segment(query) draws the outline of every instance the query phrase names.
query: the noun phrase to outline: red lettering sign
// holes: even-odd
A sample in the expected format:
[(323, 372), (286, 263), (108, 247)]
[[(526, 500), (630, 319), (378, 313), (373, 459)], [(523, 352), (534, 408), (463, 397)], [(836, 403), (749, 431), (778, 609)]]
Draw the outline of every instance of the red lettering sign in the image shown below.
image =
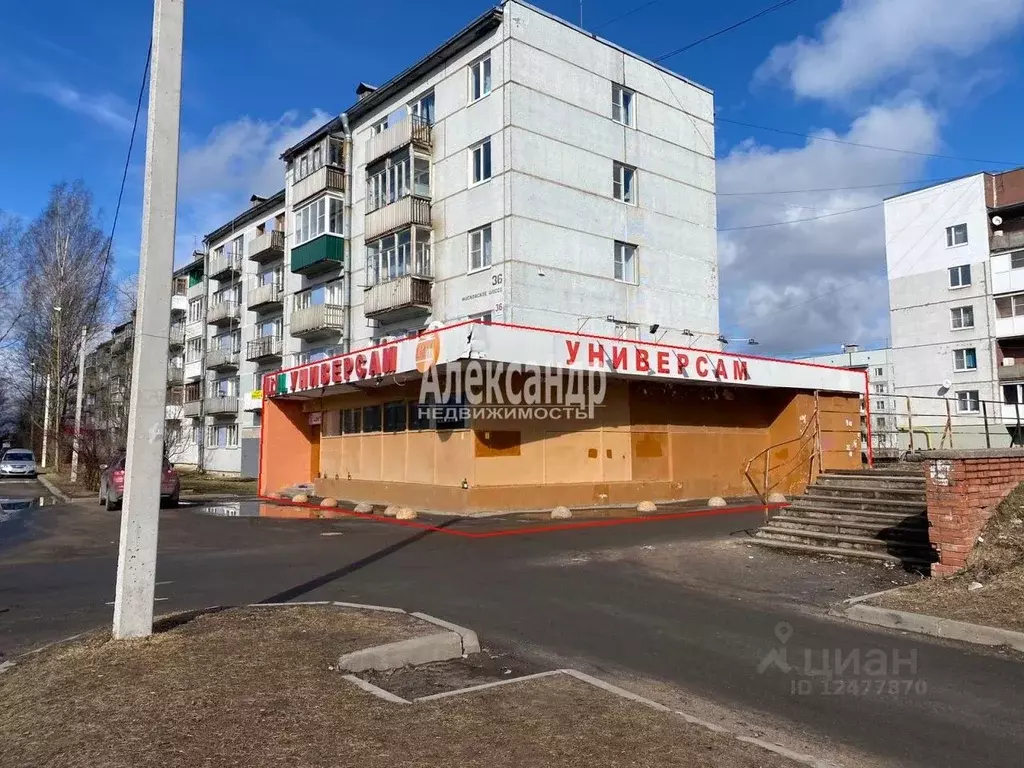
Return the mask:
[(365, 378), (367, 374), (367, 359), (365, 354), (358, 354), (355, 358), (355, 372), (358, 378), (361, 379)]
[(309, 377), (309, 387), (315, 389), (320, 387), (320, 369), (318, 365), (314, 365), (307, 369)]
[(612, 347), (612, 354), (611, 367), (615, 370), (628, 370), (628, 348)]
[(696, 369), (697, 375), (703, 378), (707, 377), (709, 373), (708, 366), (708, 360), (705, 356), (701, 356), (696, 359)]
[(636, 350), (636, 370), (639, 372), (650, 372), (649, 355), (648, 350), (638, 348)]
[(341, 384), (343, 381), (343, 375), (342, 362), (340, 358), (336, 358), (331, 363), (331, 381), (335, 384)]
[(309, 368), (301, 368), (298, 373), (298, 383), (297, 390), (305, 390), (309, 388)]
[(566, 365), (572, 365), (575, 361), (578, 355), (580, 346), (580, 342), (575, 342), (570, 340), (566, 340), (567, 354), (567, 360)]
[(681, 375), (685, 374), (687, 368), (689, 364), (689, 360), (688, 355), (681, 353), (677, 353), (677, 373)]
[(290, 377), (291, 383), (290, 390), (293, 392), (298, 391), (298, 378), (299, 372), (297, 369), (290, 372)]
[(715, 368), (715, 372), (716, 378), (728, 378), (727, 373), (727, 368), (724, 359), (719, 359), (719, 360)]
[(320, 386), (325, 387), (331, 383), (331, 365), (328, 361), (320, 364)]
[(605, 352), (603, 346), (599, 344), (591, 343), (588, 346), (588, 366), (592, 367), (596, 365), (603, 366), (605, 359)]
[(383, 373), (395, 373), (398, 368), (398, 350), (397, 346), (391, 346), (385, 348), (382, 353), (382, 361), (381, 365)]
[(368, 375), (372, 377), (380, 376), (381, 371), (380, 368), (380, 355), (378, 350), (373, 350), (370, 355), (370, 359)]
[(669, 374), (669, 353), (664, 351), (658, 351), (656, 356), (657, 360), (657, 372), (660, 374)]
[(746, 361), (738, 360), (733, 360), (733, 379), (741, 381), (745, 381), (750, 379)]
[(343, 359), (343, 363), (344, 381), (350, 381), (354, 372), (354, 358), (350, 356)]

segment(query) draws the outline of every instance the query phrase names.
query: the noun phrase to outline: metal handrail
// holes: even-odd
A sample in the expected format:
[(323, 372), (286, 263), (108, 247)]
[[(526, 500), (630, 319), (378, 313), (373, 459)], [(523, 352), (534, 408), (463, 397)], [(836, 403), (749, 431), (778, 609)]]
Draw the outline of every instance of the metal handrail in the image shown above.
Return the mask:
[[(794, 443), (804, 443), (808, 430), (813, 426), (815, 427), (814, 438), (820, 440), (818, 411), (816, 406), (814, 413), (798, 436), (769, 446), (753, 456), (748, 460), (744, 469), (744, 475), (754, 491), (763, 504), (767, 504), (767, 498), (771, 490), (793, 474), (797, 467), (781, 477), (776, 483), (770, 484), (770, 473), (785, 466), (791, 459), (773, 467), (770, 463), (771, 452), (783, 446)], [(752, 464), (762, 456), (764, 457), (764, 490), (759, 489), (750, 472)], [(820, 450), (812, 453), (810, 457), (812, 465), (816, 454), (818, 457), (819, 471), (821, 467)], [(802, 448), (796, 455), (798, 459), (802, 452)]]

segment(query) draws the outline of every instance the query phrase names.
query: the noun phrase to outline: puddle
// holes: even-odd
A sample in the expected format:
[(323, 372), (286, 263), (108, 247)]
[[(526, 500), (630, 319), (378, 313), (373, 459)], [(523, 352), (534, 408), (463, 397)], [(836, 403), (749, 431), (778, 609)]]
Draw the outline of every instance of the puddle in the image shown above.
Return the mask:
[(29, 530), (32, 511), (37, 508), (57, 504), (56, 500), (50, 496), (41, 496), (39, 497), (14, 499), (6, 498), (0, 498), (0, 547), (8, 546), (25, 538)]
[(220, 517), (268, 518), (277, 519), (347, 519), (357, 515), (348, 509), (313, 508), (285, 505), (256, 501), (241, 501), (228, 503), (196, 506), (191, 510), (199, 514)]

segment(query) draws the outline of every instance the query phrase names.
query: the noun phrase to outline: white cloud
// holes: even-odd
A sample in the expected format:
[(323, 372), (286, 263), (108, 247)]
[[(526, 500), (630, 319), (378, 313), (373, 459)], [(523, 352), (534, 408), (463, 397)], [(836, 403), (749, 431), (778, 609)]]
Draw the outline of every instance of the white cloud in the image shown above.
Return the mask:
[[(793, 352), (852, 342), (883, 341), (887, 333), (887, 296), (881, 199), (899, 191), (898, 186), (759, 196), (731, 196), (728, 192), (838, 188), (922, 178), (926, 158), (811, 140), (797, 149), (778, 149), (748, 141), (737, 147), (718, 163), (719, 212), (723, 326), (733, 335), (752, 336), (765, 345), (766, 351)], [(864, 144), (887, 145), (898, 135), (901, 147), (920, 152), (934, 152), (939, 146), (939, 116), (917, 100), (905, 103), (874, 107), (860, 116), (843, 136), (826, 130), (815, 134)], [(870, 206), (867, 210), (804, 222), (798, 220)], [(770, 222), (791, 222), (777, 226), (755, 227)]]
[(783, 78), (797, 95), (830, 100), (843, 98), (857, 92), (891, 83), (893, 78), (901, 82), (906, 74), (918, 88), (926, 78), (951, 57), (960, 60), (976, 53), (997, 38), (1011, 34), (1024, 19), (1024, 0), (844, 0), (841, 9), (826, 20), (816, 37), (802, 37), (774, 48), (758, 74)]
[(178, 261), (190, 258), (194, 248), (201, 246), (203, 236), (230, 220), (244, 210), (252, 193), (269, 197), (284, 186), (284, 168), (280, 153), (330, 120), (330, 114), (315, 109), (309, 117), (301, 117), (297, 111), (288, 111), (277, 120), (267, 121), (244, 117), (215, 126), (207, 136), (197, 139), (184, 138), (179, 170)]
[(25, 90), (41, 95), (58, 105), (68, 110), (85, 116), (103, 125), (125, 133), (131, 130), (134, 113), (120, 97), (112, 94), (88, 94), (56, 80), (47, 80), (32, 82), (22, 81), (22, 86)]

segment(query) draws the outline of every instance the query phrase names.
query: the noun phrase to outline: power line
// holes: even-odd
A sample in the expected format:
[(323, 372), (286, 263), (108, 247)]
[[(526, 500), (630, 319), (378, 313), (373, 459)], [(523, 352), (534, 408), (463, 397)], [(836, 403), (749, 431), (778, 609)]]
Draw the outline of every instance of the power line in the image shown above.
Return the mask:
[(727, 228), (719, 228), (716, 232), (727, 232), (756, 229), (800, 223), (824, 219), (854, 213), (880, 207), (884, 204), (879, 202), (865, 206), (828, 213), (806, 218), (783, 221), (758, 224)]
[(149, 44), (131, 132), (130, 139), (110, 231), (104, 254), (100, 278), (87, 318), (94, 312), (101, 296), (109, 263), (112, 246), (124, 192), (138, 124), (151, 63), (152, 53), (152, 37)]
[(604, 22), (592, 28), (595, 31), (601, 29), (636, 13), (661, 1), (662, 0), (651, 0), (628, 11)]
[(796, 2), (798, 0), (784, 0), (776, 4), (727, 27), (705, 36), (686, 45), (680, 48), (653, 59), (654, 63), (659, 63), (667, 59), (677, 55), (701, 44), (735, 29), (759, 18)]
[(784, 190), (769, 190), (734, 192), (716, 192), (716, 196), (748, 196), (794, 194), (813, 193), (881, 188), (887, 187), (920, 184), (938, 184), (956, 180), (962, 177), (945, 177), (941, 178), (897, 181), (882, 183), (826, 188), (819, 188)]
[(952, 160), (982, 164), (994, 165), (1017, 166), (1023, 165), (1017, 162), (981, 159), (946, 155), (860, 143), (842, 139), (832, 138), (754, 124), (720, 117), (716, 115), (715, 121), (759, 130), (763, 130), (790, 136), (805, 138), (813, 140), (905, 154), (937, 159)]

